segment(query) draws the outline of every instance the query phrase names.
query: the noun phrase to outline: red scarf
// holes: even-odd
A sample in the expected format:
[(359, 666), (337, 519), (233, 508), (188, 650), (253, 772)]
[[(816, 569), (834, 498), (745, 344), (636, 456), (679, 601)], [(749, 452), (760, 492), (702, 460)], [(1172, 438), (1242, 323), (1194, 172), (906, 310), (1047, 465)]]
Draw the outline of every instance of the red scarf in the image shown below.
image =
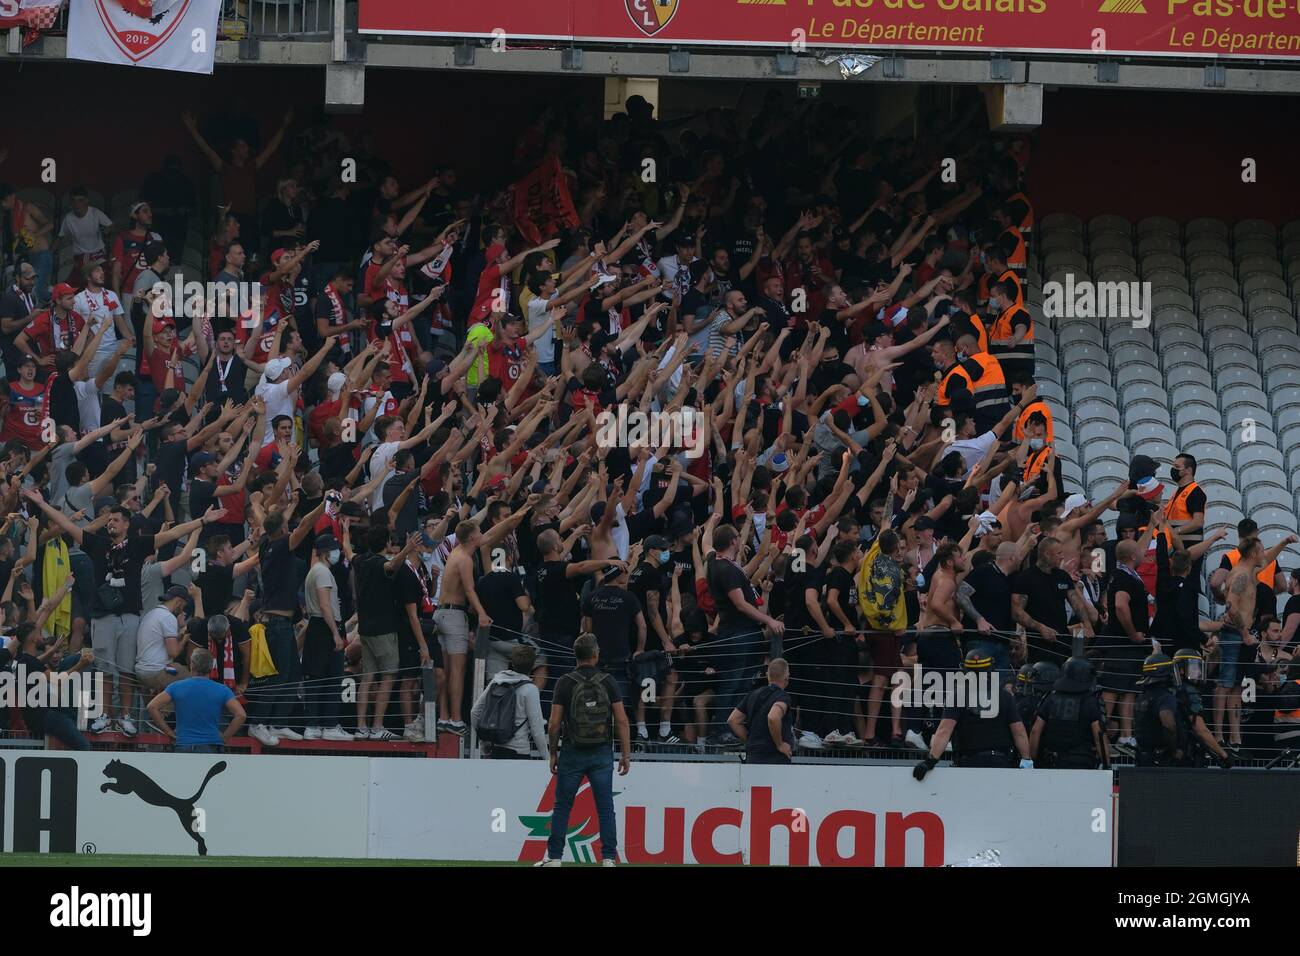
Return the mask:
[(210, 679), (220, 681), (233, 691), (237, 685), (234, 652), (233, 632), (227, 634), (223, 647), (219, 648), (215, 640), (210, 638), (210, 650), (212, 654), (213, 663), (209, 675)]

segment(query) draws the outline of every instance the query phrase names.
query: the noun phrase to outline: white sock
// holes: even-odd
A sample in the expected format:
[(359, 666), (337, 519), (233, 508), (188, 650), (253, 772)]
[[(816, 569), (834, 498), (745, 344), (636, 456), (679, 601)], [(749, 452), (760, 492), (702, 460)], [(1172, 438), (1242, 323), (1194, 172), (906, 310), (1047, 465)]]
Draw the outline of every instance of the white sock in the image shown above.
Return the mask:
[(646, 723), (643, 721), (638, 721), (637, 726), (638, 736), (648, 736), (648, 729)]
[(671, 731), (671, 723), (667, 721), (661, 721), (659, 725), (659, 737), (666, 737), (670, 735)]

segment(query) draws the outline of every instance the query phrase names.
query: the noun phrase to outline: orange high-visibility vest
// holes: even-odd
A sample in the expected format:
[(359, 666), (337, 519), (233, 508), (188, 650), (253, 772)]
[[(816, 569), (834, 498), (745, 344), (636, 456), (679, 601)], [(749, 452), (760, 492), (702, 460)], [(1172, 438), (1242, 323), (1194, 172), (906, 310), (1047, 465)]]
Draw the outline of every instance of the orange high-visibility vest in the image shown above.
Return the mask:
[[(1029, 361), (1035, 361), (1033, 319), (1023, 306), (1012, 306), (1001, 313), (993, 323), (989, 333), (990, 351), (1001, 360)], [(1013, 344), (1015, 333), (1015, 318), (1022, 313), (1029, 322), (1028, 331), (1023, 339), (1017, 344)]]
[[(1277, 568), (1277, 561), (1275, 559), (1257, 573), (1257, 581), (1267, 587), (1273, 588), (1274, 584), (1274, 579)], [(1241, 556), (1238, 548), (1234, 548), (1225, 554), (1231, 568), (1235, 568)]]
[(1042, 469), (1051, 450), (1050, 446), (1045, 446), (1037, 452), (1031, 452), (1025, 461), (1023, 475), (1023, 483), (1027, 484), (1035, 480)]
[(1022, 274), (1027, 268), (1027, 254), (1026, 247), (1022, 233), (1017, 227), (1011, 225), (1001, 233), (999, 238), (1011, 234), (1015, 241), (1015, 246), (1013, 250), (1007, 257), (1008, 267)]
[[(1300, 725), (1300, 708), (1292, 711), (1275, 710), (1274, 715), (1275, 723), (1281, 723), (1293, 725)], [(1275, 730), (1274, 741), (1279, 741), (1293, 739), (1300, 736), (1300, 726), (1297, 726), (1293, 729), (1284, 730), (1280, 729)], [(1293, 683), (1300, 684), (1300, 679), (1296, 679)]]
[(978, 353), (988, 353), (989, 349), (989, 338), (988, 333), (983, 321), (975, 314), (969, 315), (969, 323), (976, 332)]
[(1032, 204), (1024, 192), (1018, 192), (1007, 198), (1008, 203), (1017, 201), (1022, 202), (1025, 206), (1027, 211), (1025, 216), (1018, 225), (1019, 230), (1023, 233), (1032, 233), (1034, 228), (1034, 213)]
[[(1180, 489), (1168, 502), (1165, 509), (1165, 517), (1170, 521), (1185, 521), (1191, 519), (1194, 515), (1187, 510), (1186, 501), (1191, 492), (1198, 489), (1197, 483), (1193, 481), (1186, 486)], [(1179, 532), (1180, 536), (1184, 542), (1198, 543), (1204, 539), (1203, 529), (1192, 532)], [(1167, 538), (1167, 545), (1172, 546), (1172, 541)]]
[(1045, 440), (1050, 445), (1054, 439), (1054, 424), (1050, 408), (1043, 400), (1038, 400), (1025, 407), (1014, 426), (1013, 437), (1018, 442), (1024, 442), (1026, 435), (1025, 427), (1030, 416), (1036, 412), (1041, 412), (1047, 420)]
[(979, 353), (968, 357), (981, 368), (981, 375), (975, 382), (959, 362), (946, 372), (941, 381), (936, 403), (943, 406), (950, 405), (950, 400), (946, 397), (947, 388), (955, 375), (965, 381), (967, 389), (972, 393), (977, 409), (1007, 403), (1007, 390), (1005, 376), (1001, 365), (995, 357), (986, 353)]

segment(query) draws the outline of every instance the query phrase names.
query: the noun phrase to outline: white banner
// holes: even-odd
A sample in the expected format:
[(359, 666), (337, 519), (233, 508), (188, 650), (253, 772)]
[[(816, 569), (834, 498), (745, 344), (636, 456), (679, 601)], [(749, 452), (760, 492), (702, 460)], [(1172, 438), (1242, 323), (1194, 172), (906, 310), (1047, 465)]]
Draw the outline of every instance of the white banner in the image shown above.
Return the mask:
[[(937, 768), (921, 784), (913, 779), (910, 767), (810, 766), (786, 767), (635, 762), (628, 776), (614, 778), (620, 857), (629, 863), (781, 864), (871, 866), (937, 866), (957, 863), (994, 849), (1002, 866), (1111, 866), (1111, 773), (1104, 771), (1039, 771)], [(373, 760), (370, 814), (372, 857), (534, 862), (543, 856), (556, 780), (541, 761), (438, 761), (432, 780), (424, 760)], [(574, 802), (565, 852), (565, 860), (598, 860), (599, 828), (593, 795), (585, 783)]]
[(67, 52), (69, 58), (105, 63), (209, 74), (213, 72), (221, 0), (71, 0)]
[(368, 759), (360, 758), (299, 756), (205, 755), (161, 753), (61, 752), (0, 750), (0, 787), (5, 817), (0, 847), (9, 851), (184, 855), (364, 858), (367, 854)]
[[(5, 808), (0, 848), (9, 851), (185, 855), (356, 858), (534, 862), (542, 858), (549, 832), (556, 780), (543, 762), (219, 754), (215, 755), (0, 750), (0, 804)], [(938, 768), (919, 784), (908, 767), (829, 766), (748, 767), (738, 764), (641, 762), (614, 783), (620, 857), (628, 863), (879, 866), (942, 866), (996, 850), (999, 864), (1014, 866), (1111, 866), (1111, 773), (1104, 771), (1033, 771)], [(599, 827), (592, 791), (584, 785), (577, 795), (566, 838), (565, 860), (599, 860)]]

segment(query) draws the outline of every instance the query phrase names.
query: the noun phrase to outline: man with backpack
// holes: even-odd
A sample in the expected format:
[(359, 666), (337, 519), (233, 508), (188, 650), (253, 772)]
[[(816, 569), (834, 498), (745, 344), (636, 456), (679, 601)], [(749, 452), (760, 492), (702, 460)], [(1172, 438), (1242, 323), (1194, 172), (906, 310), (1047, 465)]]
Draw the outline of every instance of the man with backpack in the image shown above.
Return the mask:
[(539, 688), (532, 681), (537, 655), (536, 648), (526, 644), (517, 644), (511, 652), (509, 668), (498, 672), (475, 702), (471, 711), (471, 719), (479, 740), (490, 746), (487, 756), (493, 759), (528, 759), (534, 745), (545, 759), (550, 756), (541, 708)]
[(588, 780), (595, 800), (600, 829), (602, 866), (617, 865), (617, 829), (613, 798), (613, 731), (616, 725), (620, 745), (619, 774), (624, 776), (630, 768), (629, 757), (631, 751), (630, 726), (617, 683), (611, 675), (598, 669), (599, 645), (594, 634), (584, 633), (576, 639), (573, 647), (577, 668), (559, 678), (556, 685), (549, 723), (550, 764), (552, 773), (558, 774), (547, 856), (537, 866), (561, 866), (569, 820), (575, 797), (584, 777)]

